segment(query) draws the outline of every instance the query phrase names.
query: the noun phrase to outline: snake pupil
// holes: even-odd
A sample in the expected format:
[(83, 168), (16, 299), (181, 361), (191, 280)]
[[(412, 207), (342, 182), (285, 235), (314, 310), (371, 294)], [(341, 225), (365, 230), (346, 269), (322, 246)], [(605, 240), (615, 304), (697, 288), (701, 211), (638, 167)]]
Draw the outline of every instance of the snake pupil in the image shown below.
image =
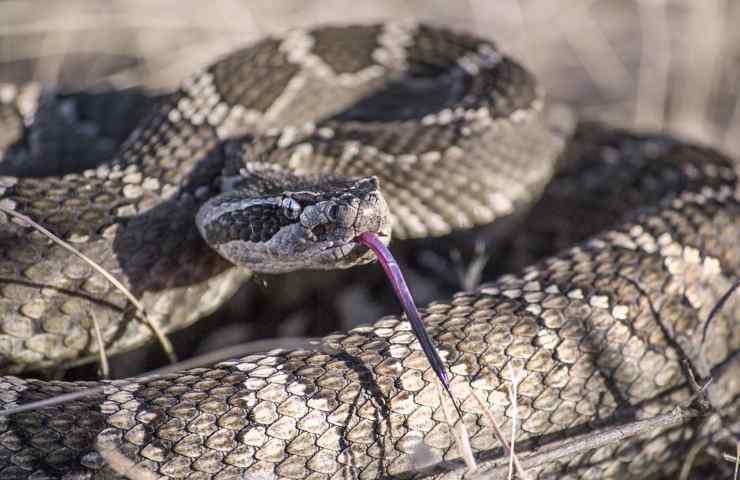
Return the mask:
[(329, 221), (335, 222), (337, 220), (339, 207), (335, 204), (333, 204), (327, 209), (326, 214), (327, 217)]
[(284, 215), (288, 218), (292, 220), (296, 219), (300, 216), (302, 208), (300, 204), (295, 200), (289, 197), (287, 197), (282, 200), (281, 204), (283, 209)]

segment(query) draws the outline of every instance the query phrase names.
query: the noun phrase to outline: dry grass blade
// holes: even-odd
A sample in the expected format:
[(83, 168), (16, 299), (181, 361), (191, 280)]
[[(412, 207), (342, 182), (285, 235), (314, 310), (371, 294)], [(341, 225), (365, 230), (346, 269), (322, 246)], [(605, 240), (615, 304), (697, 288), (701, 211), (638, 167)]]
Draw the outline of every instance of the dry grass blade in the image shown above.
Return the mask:
[(506, 454), (512, 456), (517, 473), (522, 479), (527, 480), (530, 478), (521, 464), (517, 455), (511, 449), (509, 444), (500, 429), (493, 414), (475, 390), (471, 388), (472, 394), (488, 422), (496, 438), (502, 445)]
[(700, 452), (706, 448), (708, 444), (708, 440), (703, 439), (693, 444), (689, 450), (686, 454), (683, 461), (681, 470), (678, 478), (681, 480), (688, 480), (691, 476), (692, 467), (693, 467)]
[[(659, 415), (643, 420), (636, 420), (622, 424), (611, 425), (583, 434), (573, 436), (559, 440), (547, 445), (537, 445), (526, 457), (521, 459), (522, 467), (532, 470), (552, 462), (575, 458), (574, 457), (606, 446), (623, 444), (626, 439), (636, 436), (685, 424), (699, 415), (697, 411), (677, 406), (671, 412)], [(479, 478), (500, 478), (507, 474), (508, 465), (495, 461), (491, 468), (483, 469)]]
[(740, 442), (739, 440), (736, 444), (735, 466), (734, 473), (734, 480), (738, 480), (740, 472)]
[(520, 378), (519, 376), (520, 372), (514, 370), (512, 363), (508, 364), (511, 380), (511, 382), (508, 388), (512, 407), (512, 424), (509, 461), (509, 479), (513, 479), (514, 467), (515, 447), (518, 425), (518, 410), (517, 391)]
[(486, 252), (486, 244), (479, 240), (475, 245), (474, 256), (468, 264), (463, 260), (461, 252), (457, 249), (453, 249), (450, 253), (451, 259), (456, 272), (461, 289), (467, 291), (471, 291), (481, 284), (483, 272), (491, 257), (490, 253)]
[(41, 233), (66, 250), (83, 260), (99, 273), (124, 294), (129, 301), (134, 305), (137, 311), (137, 317), (142, 321), (151, 329), (171, 363), (177, 363), (177, 358), (173, 346), (158, 326), (147, 317), (143, 306), (139, 301), (121, 282), (91, 259), (80, 252), (71, 245), (58, 237), (48, 230), (30, 218), (7, 207), (0, 205), (0, 211), (27, 224)]
[(464, 422), (461, 420), (459, 424), (459, 428), (458, 439), (463, 458), (469, 471), (473, 472), (477, 470), (477, 466), (470, 442), (470, 437)]
[(100, 374), (102, 378), (107, 379), (110, 377), (110, 369), (104, 341), (102, 335), (97, 317), (94, 311), (91, 311), (90, 314), (99, 350), (100, 366)]
[(454, 422), (451, 421), (452, 416), (450, 415), (449, 408), (445, 401), (444, 391), (438, 378), (436, 384), (438, 397), (442, 408), (443, 414), (458, 447), (459, 452), (470, 472), (476, 471), (478, 467), (470, 444), (469, 435), (465, 426), (462, 418), (459, 419), (459, 432), (455, 433)]

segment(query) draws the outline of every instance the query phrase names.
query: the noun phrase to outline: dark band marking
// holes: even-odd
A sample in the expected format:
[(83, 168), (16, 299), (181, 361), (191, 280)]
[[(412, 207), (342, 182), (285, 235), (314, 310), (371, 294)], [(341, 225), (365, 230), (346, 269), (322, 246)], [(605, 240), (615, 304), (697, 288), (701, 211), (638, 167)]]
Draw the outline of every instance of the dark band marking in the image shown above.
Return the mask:
[(356, 73), (375, 63), (372, 55), (374, 50), (378, 47), (377, 40), (378, 36), (381, 32), (381, 26), (377, 25), (371, 26), (358, 26), (345, 27), (326, 27), (311, 33), (315, 41), (313, 53), (320, 57), (336, 74), (349, 73)]
[(241, 105), (247, 108), (263, 112), (267, 111), (283, 93), (287, 85), (300, 69), (300, 66), (289, 62), (286, 55), (279, 50), (280, 41), (273, 39), (266, 39), (252, 46), (235, 53), (213, 65), (209, 70), (213, 77), (213, 83), (222, 99), (230, 106)]

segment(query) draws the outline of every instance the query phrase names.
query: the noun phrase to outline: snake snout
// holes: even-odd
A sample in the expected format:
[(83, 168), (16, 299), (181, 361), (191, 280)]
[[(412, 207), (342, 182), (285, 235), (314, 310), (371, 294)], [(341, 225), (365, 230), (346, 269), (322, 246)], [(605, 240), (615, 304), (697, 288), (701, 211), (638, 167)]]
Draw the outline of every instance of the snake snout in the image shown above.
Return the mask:
[(380, 237), (389, 240), (391, 235), (391, 220), (389, 208), (382, 194), (379, 190), (374, 190), (366, 193), (362, 198), (358, 207), (353, 225), (353, 229), (356, 237), (366, 232), (375, 233)]

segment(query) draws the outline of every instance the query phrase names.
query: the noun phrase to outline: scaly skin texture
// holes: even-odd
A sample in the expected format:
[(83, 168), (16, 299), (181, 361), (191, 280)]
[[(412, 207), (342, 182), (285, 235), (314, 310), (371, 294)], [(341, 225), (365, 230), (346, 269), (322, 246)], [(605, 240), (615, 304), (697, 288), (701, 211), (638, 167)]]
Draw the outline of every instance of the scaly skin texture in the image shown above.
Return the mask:
[[(628, 221), (523, 272), (421, 309), (423, 318), (450, 368), (452, 389), (482, 469), (500, 466), (508, 462), (470, 393), (473, 388), (489, 405), (506, 433), (514, 413), (508, 394), (511, 368), (520, 373), (517, 402), (521, 433), (517, 441), (521, 459), (575, 436), (672, 411), (691, 397), (689, 370), (700, 380), (712, 376), (706, 395), (712, 415), (668, 428), (657, 428), (630, 439), (531, 468), (532, 478), (639, 478), (674, 471), (683, 460), (682, 453), (702, 437), (737, 424), (740, 407), (740, 380), (736, 374), (740, 349), (740, 302), (732, 298), (709, 324), (705, 341), (701, 336), (710, 311), (740, 271), (740, 204), (733, 164), (710, 150), (679, 144), (665, 138), (635, 136), (587, 125), (578, 134), (565, 165), (581, 166), (586, 173), (602, 172), (587, 189), (642, 206), (631, 214)], [(104, 382), (105, 394), (0, 419), (0, 472), (4, 478), (112, 478), (127, 470), (131, 476), (147, 471), (169, 478), (377, 478), (400, 477), (463, 478), (466, 474), (440, 406), (433, 373), (405, 321), (389, 316), (372, 325), (328, 337), (316, 351), (273, 351), (141, 382)], [(1, 383), (4, 408), (101, 384), (34, 381), (5, 377)]]
[[(736, 428), (740, 408), (740, 303), (733, 296), (706, 328), (709, 312), (740, 272), (740, 194), (731, 161), (712, 151), (659, 137), (640, 137), (594, 125), (583, 125), (560, 163), (578, 173), (565, 176), (561, 188), (581, 190), (609, 207), (603, 233), (529, 268), (420, 310), (434, 340), (449, 366), (454, 393), (481, 469), (505, 467), (507, 460), (470, 393), (473, 388), (490, 406), (502, 429), (509, 430), (515, 413), (508, 395), (511, 371), (519, 372), (517, 415), (522, 431), (517, 440), (519, 454), (525, 463), (535, 454), (577, 436), (671, 411), (694, 394), (689, 377), (713, 377), (705, 395), (710, 415), (578, 454), (569, 454), (527, 471), (533, 478), (631, 478), (674, 472), (684, 453), (720, 427)], [(434, 376), (407, 323), (389, 316), (376, 324), (325, 338), (315, 351), (270, 351), (209, 367), (133, 382), (63, 383), (0, 377), (0, 409), (104, 385), (104, 392), (51, 407), (0, 417), (0, 478), (459, 478), (478, 474), (466, 472), (440, 407)], [(155, 284), (135, 284), (165, 327), (175, 304), (196, 295), (168, 297), (171, 288), (181, 280), (207, 275), (214, 256), (195, 257), (197, 238), (186, 221), (218, 174), (218, 155), (208, 160), (212, 144), (236, 131), (210, 103), (214, 97), (233, 104), (243, 102), (273, 112), (268, 120), (280, 125), (284, 90), (271, 97), (258, 84), (242, 85), (227, 79), (240, 75), (259, 78), (250, 65), (289, 60), (274, 40), (215, 65), (207, 74), (197, 76), (157, 111), (124, 149), (120, 160), (132, 165), (50, 180), (4, 180), (2, 201), (59, 229), (89, 253), (110, 244), (118, 255), (97, 254), (115, 274), (138, 272)], [(378, 154), (360, 147), (359, 165), (412, 162), (413, 167), (387, 168), (394, 227), (403, 236), (436, 234), (489, 220), (532, 198), (553, 167), (539, 160), (555, 157), (556, 142), (545, 133), (534, 104), (534, 88), (512, 86), (513, 98), (494, 89), (493, 102), (502, 116), (477, 132), (484, 132), (485, 146), (467, 143), (460, 129), (461, 146), (425, 157), (416, 149)], [(22, 366), (73, 357), (93, 349), (68, 344), (80, 336), (56, 333), (83, 324), (67, 317), (90, 312), (70, 299), (57, 300), (59, 288), (112, 293), (83, 267), (27, 229), (5, 223), (3, 257), (2, 352)], [(487, 187), (532, 175), (511, 189), (510, 196), (477, 196), (474, 180)], [(183, 276), (165, 275), (174, 260), (155, 253), (178, 252), (193, 270)], [(328, 56), (341, 31), (329, 29), (317, 36), (314, 48)], [(368, 48), (349, 56), (350, 63), (332, 66), (346, 73), (366, 64)], [(426, 173), (427, 184), (412, 175), (426, 172), (414, 159), (446, 159)], [(112, 338), (146, 338), (129, 333), (130, 324), (114, 324), (115, 314), (102, 319), (109, 325), (127, 325)], [(502, 78), (527, 78), (526, 71), (506, 62)], [(410, 45), (433, 45), (440, 39), (427, 31)], [(435, 117), (427, 134), (451, 131), (441, 127), (447, 118)], [(299, 52), (306, 37), (300, 33), (285, 41)], [(333, 88), (330, 96), (340, 104), (354, 101)], [(175, 243), (148, 248), (147, 237)], [(300, 117), (316, 110), (316, 104), (291, 113)], [(29, 283), (42, 281), (56, 287), (40, 290)], [(290, 72), (270, 85), (290, 84)], [(212, 112), (216, 130), (203, 126)], [(439, 134), (424, 143), (439, 148)], [(428, 173), (437, 172), (445, 182), (435, 182)], [(409, 145), (418, 146), (416, 134), (408, 136)], [(51, 200), (44, 204), (39, 191), (45, 191)], [(426, 187), (441, 185), (444, 195)], [(444, 205), (463, 205), (452, 213)]]
[[(219, 192), (219, 180), (226, 157), (224, 141), (245, 134), (262, 134), (260, 146), (279, 148), (267, 161), (275, 168), (355, 177), (378, 176), (391, 212), (394, 238), (413, 238), (441, 235), (510, 215), (535, 200), (553, 172), (553, 164), (562, 144), (541, 121), (542, 98), (532, 75), (514, 61), (498, 53), (492, 43), (476, 38), (421, 26), (376, 25), (292, 32), (281, 38), (269, 38), (230, 55), (184, 82), (182, 88), (162, 101), (127, 140), (111, 164), (76, 174), (36, 178), (0, 177), (0, 204), (32, 218), (69, 242), (125, 284), (144, 305), (151, 320), (165, 332), (184, 327), (215, 308), (232, 294), (248, 273), (230, 267), (204, 243), (193, 222), (200, 205)], [(69, 364), (97, 358), (98, 347), (91, 329), (94, 314), (109, 354), (130, 349), (153, 337), (150, 328), (133, 316), (123, 295), (82, 261), (27, 226), (0, 215), (0, 372), (17, 373), (24, 369)], [(409, 86), (398, 81), (403, 72), (416, 77), (442, 77), (439, 81), (419, 80)], [(315, 122), (309, 129), (288, 128), (308, 121)], [(360, 121), (382, 116), (383, 122)]]

